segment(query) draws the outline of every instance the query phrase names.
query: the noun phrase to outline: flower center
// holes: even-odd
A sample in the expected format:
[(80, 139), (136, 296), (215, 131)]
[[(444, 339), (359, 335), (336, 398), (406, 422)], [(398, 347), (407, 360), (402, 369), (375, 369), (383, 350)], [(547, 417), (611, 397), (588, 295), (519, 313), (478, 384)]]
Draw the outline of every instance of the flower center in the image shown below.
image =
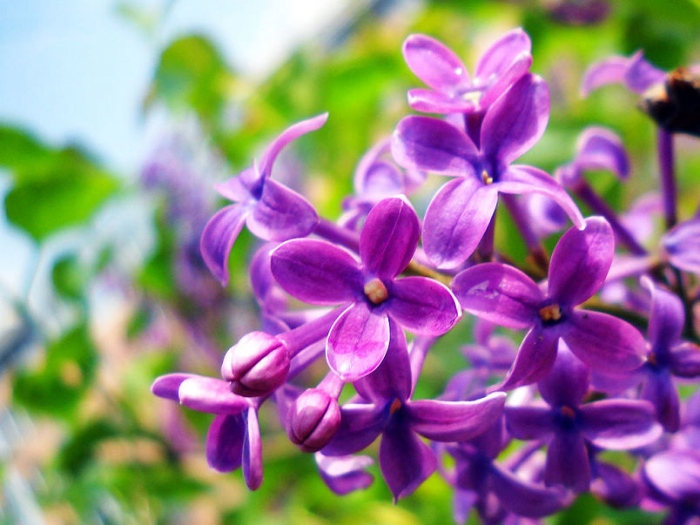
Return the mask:
[(397, 398), (392, 403), (390, 407), (390, 415), (392, 415), (396, 412), (401, 408), (402, 404), (401, 400)]
[(657, 356), (655, 352), (651, 352), (647, 357), (647, 360), (652, 366), (657, 367), (658, 365), (658, 360)]
[(544, 307), (539, 310), (539, 315), (543, 321), (557, 321), (561, 319), (562, 315), (561, 309), (559, 305), (555, 303)]
[(380, 279), (375, 278), (365, 284), (363, 291), (366, 296), (370, 302), (376, 305), (380, 304), (385, 301), (388, 297), (388, 292), (385, 286)]
[(482, 182), (487, 185), (489, 185), (493, 183), (493, 178), (491, 177), (486, 169), (485, 168), (482, 172), (481, 179), (482, 177)]
[(575, 417), (575, 413), (573, 409), (568, 406), (561, 406), (560, 411), (561, 415), (568, 419), (573, 420)]

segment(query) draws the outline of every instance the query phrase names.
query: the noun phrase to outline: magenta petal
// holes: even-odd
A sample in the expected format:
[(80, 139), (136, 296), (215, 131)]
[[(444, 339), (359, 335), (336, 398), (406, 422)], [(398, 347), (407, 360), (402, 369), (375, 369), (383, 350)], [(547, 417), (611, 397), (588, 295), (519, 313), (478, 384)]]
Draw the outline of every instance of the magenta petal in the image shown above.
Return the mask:
[(618, 135), (605, 128), (593, 126), (586, 129), (579, 138), (577, 145), (577, 156), (575, 162), (579, 167), (589, 170), (609, 170), (623, 180), (629, 176), (629, 162), (626, 151)]
[(368, 456), (352, 456), (332, 457), (326, 456), (320, 453), (316, 453), (315, 457), (319, 470), (320, 474), (327, 485), (333, 492), (339, 495), (344, 495), (359, 490), (367, 488), (373, 481), (373, 476), (364, 470), (375, 462)]
[(581, 90), (581, 94), (585, 97), (594, 90), (602, 86), (613, 83), (623, 83), (626, 70), (627, 70), (628, 58), (621, 56), (613, 56), (592, 64), (585, 73), (582, 83)]
[(261, 158), (259, 166), (259, 172), (265, 177), (269, 177), (272, 165), (280, 151), (288, 144), (303, 135), (321, 128), (327, 120), (329, 115), (327, 112), (299, 122), (289, 127), (278, 136), (266, 149)]
[(514, 363), (500, 388), (504, 390), (508, 390), (538, 381), (544, 377), (551, 369), (556, 359), (559, 334), (558, 330), (535, 327), (526, 335), (519, 349)]
[(494, 492), (505, 509), (518, 515), (530, 518), (536, 518), (548, 516), (563, 507), (565, 502), (565, 495), (563, 491), (544, 487), (523, 481), (510, 472), (495, 464), (492, 470), (491, 484)]
[(527, 151), (538, 141), (544, 132), (549, 118), (549, 92), (546, 82), (540, 77), (530, 74), (526, 74), (519, 79), (509, 90), (489, 107), (484, 118), (481, 130), (481, 138), (482, 152), (486, 158), (496, 159), (503, 165), (508, 165)]
[(426, 253), (431, 261), (439, 268), (454, 268), (466, 260), (476, 249), (486, 230), (496, 208), (498, 194), (493, 185), (483, 185), (474, 176), (452, 180), (444, 185), (435, 195), (427, 209), (424, 222), (423, 242)]
[(207, 461), (210, 467), (220, 472), (229, 472), (238, 469), (242, 464), (244, 442), (246, 431), (246, 423), (242, 414), (235, 415), (217, 415), (211, 425), (207, 434), (206, 451)]
[(591, 217), (585, 220), (585, 229), (570, 228), (561, 238), (554, 249), (550, 263), (548, 287), (549, 291), (548, 295), (562, 307), (572, 307), (581, 303), (593, 296), (602, 285), (607, 275), (614, 256), (614, 237), (612, 229), (607, 221), (601, 217)]
[(243, 204), (233, 204), (219, 210), (207, 223), (202, 233), (200, 247), (203, 259), (211, 272), (224, 286), (228, 283), (228, 259), (233, 245), (243, 226), (246, 217), (251, 209)]
[(453, 291), (464, 310), (482, 319), (510, 328), (521, 329), (530, 327), (538, 318), (538, 311), (545, 298), (534, 281), (521, 271), (514, 267), (499, 263), (483, 263), (464, 270), (455, 277), (452, 284)]
[(394, 497), (394, 501), (409, 495), (415, 491), (435, 470), (437, 466), (437, 460), (433, 451), (413, 432), (404, 425), (398, 422), (394, 422), (385, 430), (380, 444), (379, 455), (379, 460), (382, 473)]
[(521, 28), (515, 28), (502, 36), (486, 50), (477, 63), (475, 75), (484, 81), (492, 76), (496, 77), (500, 77), (508, 70), (512, 63), (518, 59), (522, 54), (529, 54), (531, 51), (531, 42), (529, 37), (525, 31)]
[(247, 413), (247, 420), (246, 433), (243, 450), (243, 457), (242, 468), (244, 477), (247, 487), (251, 490), (256, 490), (261, 486), (263, 479), (262, 450), (262, 446), (257, 413), (256, 409), (250, 408)]
[(381, 198), (402, 193), (404, 191), (403, 176), (398, 167), (386, 161), (375, 160), (372, 164), (367, 166), (361, 173), (359, 167), (356, 173), (355, 180), (355, 190), (358, 195), (369, 198)]
[(349, 253), (342, 249), (325, 241), (310, 239), (297, 239), (283, 243), (271, 253), (271, 270), (274, 277), (281, 287), (291, 295), (298, 299), (311, 304), (328, 305), (343, 303), (360, 296), (364, 285), (359, 265)]
[(578, 431), (564, 431), (556, 434), (548, 446), (544, 476), (545, 484), (549, 486), (556, 485), (562, 485), (577, 492), (582, 492), (588, 490), (590, 484), (591, 474), (588, 454), (583, 437)]
[(265, 181), (260, 199), (254, 206), (251, 214), (247, 216), (246, 224), (253, 234), (262, 239), (272, 241), (282, 241), (308, 235), (314, 230), (318, 222), (318, 216), (314, 208), (305, 198), (281, 184), (271, 179)]
[(528, 52), (521, 52), (503, 73), (496, 77), (492, 85), (485, 90), (479, 102), (481, 108), (487, 108), (495, 101), (519, 79), (528, 72), (532, 62), (532, 55)]
[(644, 469), (647, 478), (655, 488), (671, 499), (681, 502), (698, 502), (700, 498), (700, 453), (693, 450), (668, 450), (654, 455), (645, 462)]
[(686, 342), (674, 347), (671, 351), (671, 360), (670, 367), (673, 374), (679, 377), (688, 378), (694, 378), (700, 376), (700, 346), (694, 343)]
[(409, 116), (400, 121), (392, 136), (392, 154), (397, 163), (404, 168), (430, 171), (446, 175), (467, 176), (474, 174), (473, 164), (477, 157), (477, 150), (470, 138), (463, 132), (445, 121), (430, 117), (418, 116)]
[(223, 182), (214, 185), (217, 192), (222, 196), (232, 201), (236, 202), (245, 203), (255, 199), (251, 192), (251, 187), (255, 187), (259, 182), (260, 177), (255, 166), (246, 169), (237, 176), (230, 178)]
[(593, 444), (602, 448), (612, 450), (628, 450), (641, 447), (649, 444), (656, 440), (663, 432), (661, 426), (655, 421), (655, 409), (649, 402), (643, 401), (623, 399), (607, 399), (582, 405), (579, 409), (579, 423), (582, 432)]
[(246, 398), (235, 394), (231, 391), (229, 382), (218, 379), (208, 377), (194, 376), (184, 381), (179, 388), (179, 394), (180, 402), (185, 406), (198, 411), (216, 414), (235, 414), (243, 412), (250, 405)]
[(435, 39), (422, 34), (413, 34), (406, 39), (403, 45), (403, 56), (411, 71), (427, 85), (436, 90), (448, 94), (452, 94), (462, 86), (468, 85), (470, 80), (468, 71), (457, 55), (443, 44)]
[(495, 392), (479, 400), (455, 402), (431, 400), (421, 400), (413, 401), (407, 404), (411, 427), (414, 431), (427, 438), (435, 441), (448, 442), (466, 441), (480, 435), (493, 425), (503, 412), (506, 394), (502, 392)]
[(512, 165), (501, 175), (499, 181), (493, 185), (499, 192), (522, 195), (532, 193), (537, 193), (550, 198), (565, 212), (576, 227), (582, 229), (585, 225), (584, 218), (576, 204), (563, 187), (552, 177), (545, 172), (537, 168), (524, 165)]
[(418, 217), (413, 208), (406, 198), (398, 196), (384, 199), (374, 206), (368, 215), (361, 232), (359, 250), (364, 272), (380, 277), (393, 278), (403, 271), (411, 260), (419, 241), (420, 233), (420, 225)]
[(448, 288), (444, 285), (432, 279), (417, 276), (399, 279), (393, 282), (389, 288), (389, 298), (386, 303), (388, 315), (409, 331), (419, 335), (437, 336), (442, 335), (451, 329), (461, 316), (461, 312), (457, 301)]
[(505, 408), (506, 422), (506, 427), (510, 435), (517, 439), (525, 440), (540, 439), (548, 436), (555, 432), (557, 428), (556, 422), (555, 413), (550, 407), (544, 406), (510, 406)]
[(353, 304), (339, 316), (331, 328), (327, 341), (326, 355), (329, 366), (335, 372), (346, 382), (352, 382), (370, 373), (380, 365), (387, 351), (390, 335), (389, 320), (386, 314), (374, 312), (364, 302), (360, 301)]
[(454, 113), (464, 113), (475, 110), (475, 102), (471, 99), (459, 97), (453, 97), (446, 94), (428, 89), (412, 89), (407, 92), (408, 104), (413, 110), (429, 113), (449, 114)]
[(159, 377), (155, 379), (151, 387), (151, 392), (155, 395), (159, 397), (179, 402), (179, 388), (184, 381), (191, 378), (198, 377), (197, 375), (186, 373), (171, 373)]
[(646, 349), (646, 343), (640, 332), (631, 325), (611, 315), (593, 311), (579, 310), (572, 311), (567, 320), (565, 329), (561, 330), (561, 336), (574, 354), (589, 367), (606, 372), (616, 373), (634, 369), (642, 365)]

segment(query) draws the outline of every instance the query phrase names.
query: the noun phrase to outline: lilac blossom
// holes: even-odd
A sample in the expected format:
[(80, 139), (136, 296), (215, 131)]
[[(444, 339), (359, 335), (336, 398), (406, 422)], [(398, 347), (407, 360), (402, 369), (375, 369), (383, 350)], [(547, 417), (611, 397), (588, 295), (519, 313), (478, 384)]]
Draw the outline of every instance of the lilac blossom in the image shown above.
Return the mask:
[(700, 453), (694, 450), (669, 450), (655, 454), (645, 462), (643, 471), (645, 480), (650, 486), (652, 499), (663, 505), (670, 507), (670, 514), (664, 523), (671, 525), (693, 523), (692, 518), (700, 518)]
[(581, 88), (582, 95), (586, 96), (596, 89), (602, 86), (615, 83), (622, 83), (631, 91), (638, 94), (642, 94), (653, 86), (662, 83), (666, 76), (665, 72), (655, 67), (645, 60), (642, 51), (638, 51), (630, 57), (613, 56), (595, 63), (589, 67), (584, 76)]
[(205, 262), (217, 279), (226, 285), (228, 281), (227, 263), (230, 252), (237, 237), (245, 223), (253, 234), (265, 240), (278, 241), (305, 236), (312, 232), (318, 223), (318, 217), (313, 207), (305, 198), (281, 184), (271, 179), (272, 167), (280, 151), (289, 143), (305, 134), (318, 129), (325, 124), (329, 114), (325, 113), (300, 122), (288, 128), (271, 143), (261, 156), (261, 160), (229, 180), (216, 186), (217, 191), (224, 197), (235, 203), (218, 211), (209, 221), (205, 227), (201, 238), (201, 249)]
[(474, 78), (470, 77), (468, 70), (461, 60), (445, 45), (431, 37), (420, 34), (410, 35), (403, 44), (404, 59), (413, 73), (421, 79), (430, 89), (411, 89), (408, 93), (408, 104), (417, 111), (436, 113), (481, 113), (523, 75), (528, 71), (532, 62), (530, 38), (522, 29), (518, 28), (505, 34), (486, 51), (477, 64)]
[(445, 286), (434, 280), (423, 277), (396, 278), (408, 265), (418, 244), (420, 225), (416, 213), (405, 198), (395, 197), (382, 201), (373, 208), (366, 220), (360, 236), (360, 265), (348, 251), (327, 242), (308, 239), (293, 240), (282, 244), (272, 254), (272, 273), (282, 288), (296, 298), (308, 303), (321, 305), (346, 304), (346, 308), (330, 329), (327, 341), (327, 359), (331, 368), (345, 381), (352, 381), (366, 375), (379, 366), (389, 345), (390, 319), (416, 334), (429, 335), (441, 335), (449, 330), (461, 316), (455, 298)]
[(503, 326), (516, 329), (530, 328), (521, 345), (514, 363), (501, 388), (510, 389), (539, 380), (545, 376), (555, 362), (559, 338), (563, 339), (578, 358), (593, 368), (612, 371), (633, 369), (641, 366), (645, 345), (643, 337), (633, 326), (608, 314), (574, 308), (593, 296), (603, 283), (613, 260), (614, 242), (611, 228), (605, 220), (599, 217), (586, 218), (584, 230), (571, 228), (561, 238), (552, 255), (546, 294), (529, 276), (514, 267), (499, 263), (488, 263), (477, 265), (458, 274), (453, 283), (453, 290), (465, 311)]
[(562, 485), (578, 492), (588, 490), (591, 479), (591, 460), (587, 443), (609, 450), (628, 450), (647, 445), (657, 439), (662, 433), (662, 427), (655, 422), (653, 405), (645, 401), (621, 399), (608, 399), (582, 404), (589, 388), (589, 369), (561, 345), (556, 362), (550, 373), (538, 383), (540, 394), (548, 406), (537, 405), (522, 407), (506, 407), (507, 430), (517, 439), (548, 439), (547, 458), (544, 473), (545, 485)]
[(661, 241), (662, 246), (669, 263), (680, 270), (700, 275), (700, 218), (695, 218), (690, 220), (680, 223), (664, 235)]
[(510, 164), (531, 148), (544, 133), (549, 114), (549, 93), (545, 81), (531, 74), (525, 74), (486, 111), (481, 128), (479, 148), (464, 131), (444, 121), (429, 117), (415, 116), (406, 117), (398, 125), (392, 140), (392, 151), (397, 163), (409, 169), (418, 169), (455, 177), (438, 191), (427, 209), (424, 224), (424, 245), (427, 256), (439, 268), (455, 268), (467, 259), (476, 248), (485, 233), (495, 211), (499, 192), (510, 194), (542, 193), (554, 199), (567, 213), (577, 227), (583, 228), (583, 218), (575, 204), (559, 184), (549, 175), (535, 167)]
[(336, 457), (326, 456), (319, 452), (315, 454), (316, 461), (321, 477), (329, 488), (335, 493), (339, 495), (344, 495), (354, 491), (367, 488), (373, 481), (373, 476), (364, 470), (375, 462), (368, 456), (356, 456), (352, 455)]

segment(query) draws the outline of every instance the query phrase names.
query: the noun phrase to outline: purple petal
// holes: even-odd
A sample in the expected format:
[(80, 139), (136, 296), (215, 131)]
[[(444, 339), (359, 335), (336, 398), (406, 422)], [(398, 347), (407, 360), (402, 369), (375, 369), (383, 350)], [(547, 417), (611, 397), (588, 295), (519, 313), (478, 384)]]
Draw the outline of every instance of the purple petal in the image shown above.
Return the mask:
[(700, 499), (700, 453), (692, 450), (670, 450), (656, 454), (647, 460), (644, 466), (646, 477), (654, 487), (670, 499), (681, 502), (692, 502), (696, 504)]
[(200, 242), (200, 248), (203, 259), (211, 272), (225, 287), (228, 282), (228, 259), (232, 248), (243, 226), (245, 220), (250, 211), (249, 207), (238, 204), (233, 204), (218, 211), (207, 223), (203, 230)]
[(406, 39), (403, 45), (403, 56), (411, 71), (427, 85), (436, 90), (448, 94), (454, 94), (460, 87), (469, 85), (470, 79), (467, 69), (456, 54), (439, 41), (428, 36), (420, 34), (413, 34)]
[(672, 349), (671, 354), (671, 361), (670, 366), (672, 373), (676, 376), (686, 378), (694, 378), (700, 376), (700, 346), (693, 343), (687, 342), (679, 345)]
[(437, 336), (442, 335), (451, 329), (461, 316), (461, 312), (456, 299), (446, 286), (432, 279), (417, 276), (399, 279), (393, 282), (389, 288), (389, 298), (386, 311), (389, 316), (409, 331), (419, 335)]
[(406, 340), (403, 329), (390, 319), (390, 341), (386, 355), (379, 367), (370, 374), (356, 381), (354, 385), (358, 393), (366, 399), (381, 403), (397, 399), (404, 401), (410, 397), (412, 387), (410, 363)]
[(662, 240), (662, 244), (665, 251), (671, 264), (680, 270), (700, 275), (700, 218), (696, 218), (677, 225), (663, 236)]
[(513, 438), (524, 440), (540, 439), (549, 436), (557, 430), (555, 415), (555, 411), (549, 407), (541, 406), (522, 406), (513, 407), (509, 406), (505, 408), (506, 424), (508, 431)]
[(340, 426), (334, 437), (323, 450), (324, 455), (335, 456), (344, 456), (358, 452), (370, 445), (382, 433), (387, 421), (387, 413), (384, 403), (376, 404), (353, 404), (347, 403), (341, 407), (341, 421)]
[(579, 424), (582, 432), (593, 444), (602, 448), (612, 450), (628, 450), (641, 447), (649, 444), (656, 440), (663, 432), (662, 428), (655, 420), (655, 411), (653, 406), (645, 401), (622, 399), (607, 399), (582, 405), (579, 409)]
[(470, 138), (463, 132), (445, 121), (434, 118), (421, 116), (409, 116), (400, 121), (392, 136), (392, 154), (397, 163), (404, 168), (430, 171), (446, 175), (463, 176), (473, 176), (474, 172), (473, 164), (477, 158), (477, 150)]
[(260, 176), (255, 166), (245, 170), (235, 177), (232, 177), (225, 181), (214, 185), (217, 192), (223, 197), (235, 202), (245, 203), (249, 201), (256, 200), (251, 192), (251, 188), (255, 188), (260, 182)]
[(387, 351), (390, 335), (389, 320), (386, 314), (374, 312), (362, 300), (352, 305), (340, 315), (331, 328), (327, 341), (326, 356), (330, 368), (346, 382), (352, 382), (370, 373), (380, 365)]
[(469, 176), (453, 180), (444, 185), (434, 196), (425, 214), (423, 240), (425, 251), (431, 261), (439, 268), (453, 268), (461, 264), (474, 252), (481, 240), (495, 211), (498, 197), (497, 191), (490, 185), (483, 185), (474, 177)]
[(519, 349), (514, 363), (500, 388), (504, 390), (508, 390), (538, 381), (544, 377), (551, 369), (556, 359), (559, 334), (558, 330), (535, 327), (526, 335)]
[(647, 375), (647, 380), (640, 394), (640, 399), (646, 400), (652, 403), (655, 409), (657, 420), (663, 425), (664, 429), (670, 432), (675, 432), (679, 430), (680, 426), (680, 402), (677, 390), (668, 370), (652, 370)]
[(554, 407), (577, 407), (581, 402), (587, 393), (589, 384), (589, 369), (571, 353), (564, 342), (560, 340), (557, 359), (550, 373), (537, 384), (540, 393), (547, 403)]
[(244, 442), (246, 431), (246, 423), (243, 414), (234, 415), (217, 415), (211, 425), (207, 436), (206, 451), (207, 461), (210, 467), (220, 472), (229, 472), (238, 469), (242, 464)]
[(412, 89), (407, 92), (408, 104), (413, 110), (429, 113), (447, 114), (458, 113), (465, 113), (476, 110), (475, 100), (469, 98), (458, 96), (452, 96), (439, 92), (428, 89)]
[(393, 278), (403, 271), (411, 260), (418, 244), (420, 233), (420, 225), (418, 217), (410, 203), (403, 197), (392, 197), (380, 201), (369, 213), (362, 229), (359, 249), (364, 271), (378, 277)]
[(516, 28), (503, 36), (484, 53), (477, 64), (475, 75), (475, 83), (489, 85), (480, 102), (482, 107), (487, 107), (517, 80), (528, 71), (532, 61), (530, 40), (527, 34), (520, 28)]
[(598, 312), (579, 310), (570, 313), (561, 332), (561, 336), (574, 354), (591, 368), (607, 372), (617, 373), (638, 368), (643, 362), (643, 357), (646, 353), (646, 343), (640, 332), (630, 324), (610, 315)]
[(432, 400), (420, 400), (410, 402), (407, 406), (412, 430), (431, 440), (446, 442), (457, 441), (465, 441), (473, 438), (487, 430), (502, 415), (506, 394), (502, 392), (495, 392), (481, 399), (474, 401), (453, 402)]
[(534, 167), (522, 165), (512, 165), (501, 175), (499, 181), (493, 185), (499, 192), (522, 195), (532, 193), (538, 193), (550, 198), (568, 215), (575, 227), (582, 229), (585, 225), (584, 219), (577, 205), (562, 186), (553, 178), (543, 171)]
[(534, 281), (521, 271), (511, 266), (499, 263), (483, 263), (464, 270), (455, 277), (452, 284), (453, 291), (465, 311), (486, 320), (508, 328), (521, 329), (531, 327), (538, 319), (538, 311), (545, 298)]
[(665, 72), (656, 68), (643, 58), (643, 51), (637, 51), (628, 61), (627, 67), (624, 77), (624, 81), (627, 87), (632, 91), (638, 94), (642, 94), (654, 85), (664, 82), (666, 76)]
[(404, 191), (403, 177), (401, 171), (394, 165), (386, 161), (376, 160), (360, 174), (356, 174), (355, 179), (355, 183), (356, 193), (362, 197), (371, 198), (383, 198), (398, 194)]
[(599, 87), (613, 83), (624, 83), (624, 79), (627, 68), (628, 58), (621, 56), (613, 56), (592, 64), (585, 73), (582, 83), (581, 90), (582, 97), (586, 97), (591, 92)]
[(193, 374), (183, 373), (170, 373), (156, 378), (151, 387), (151, 392), (155, 395), (159, 397), (179, 402), (179, 388), (184, 381), (191, 378), (199, 377)]
[(623, 180), (629, 176), (629, 162), (627, 153), (618, 136), (613, 132), (605, 128), (592, 126), (586, 129), (580, 136), (577, 145), (577, 156), (574, 164), (585, 170), (609, 170)]
[(187, 379), (180, 385), (179, 392), (180, 402), (187, 407), (198, 411), (216, 414), (235, 414), (243, 412), (249, 405), (249, 401), (245, 398), (235, 394), (231, 391), (229, 382), (218, 379), (207, 377), (195, 376)]
[(251, 490), (256, 490), (261, 486), (263, 479), (262, 450), (262, 445), (256, 409), (250, 408), (247, 413), (247, 418), (246, 433), (243, 450), (242, 470), (247, 487)]
[(550, 515), (563, 507), (565, 501), (563, 492), (555, 489), (548, 489), (544, 487), (523, 481), (510, 472), (495, 464), (492, 473), (491, 484), (494, 492), (505, 509), (518, 515), (530, 518), (537, 518)]
[(329, 115), (327, 112), (319, 115), (299, 122), (291, 126), (281, 133), (266, 149), (261, 158), (259, 166), (259, 171), (265, 177), (269, 177), (272, 165), (280, 151), (289, 143), (303, 135), (321, 128), (327, 120)]
[(540, 77), (530, 74), (526, 74), (521, 77), (508, 91), (491, 105), (485, 115), (481, 130), (481, 147), (483, 155), (489, 159), (493, 159), (501, 165), (508, 165), (527, 151), (538, 141), (544, 132), (549, 118), (549, 92), (546, 82)]
[(333, 492), (339, 495), (345, 495), (357, 490), (366, 489), (373, 481), (373, 476), (364, 470), (375, 462), (368, 456), (354, 456), (332, 457), (326, 456), (320, 453), (316, 453), (315, 458), (321, 475), (324, 481)]
[(614, 237), (612, 229), (607, 221), (601, 217), (591, 217), (585, 220), (585, 229), (571, 228), (562, 236), (553, 252), (550, 264), (549, 275), (549, 296), (562, 307), (566, 307), (578, 305), (593, 296), (602, 285), (607, 275), (614, 256)]
[(272, 241), (283, 241), (294, 238), (304, 237), (314, 230), (318, 222), (318, 216), (314, 208), (305, 198), (281, 184), (269, 178), (264, 184), (261, 198), (254, 206), (251, 214), (247, 216), (246, 223), (251, 233), (262, 239)]
[(685, 320), (685, 314), (683, 305), (680, 299), (674, 294), (657, 286), (649, 278), (643, 278), (643, 282), (650, 291), (652, 295), (652, 305), (648, 331), (649, 340), (652, 346), (652, 351), (657, 351), (661, 350), (666, 355), (669, 348), (680, 339)]
[(545, 485), (562, 485), (577, 492), (582, 492), (588, 490), (590, 484), (591, 474), (588, 454), (583, 437), (578, 431), (563, 431), (556, 434), (548, 446), (544, 476)]
[(642, 496), (642, 490), (639, 482), (633, 477), (623, 470), (616, 466), (608, 463), (597, 462), (596, 469), (599, 477), (591, 484), (591, 491), (597, 496), (613, 507), (622, 508), (636, 506), (639, 502)]
[(379, 455), (379, 461), (382, 473), (394, 497), (394, 501), (409, 495), (419, 487), (435, 470), (437, 466), (437, 460), (433, 451), (408, 428), (400, 423), (393, 423), (385, 431), (380, 444)]
[(271, 253), (271, 270), (274, 277), (283, 289), (299, 300), (313, 304), (326, 305), (338, 304), (355, 299), (361, 295), (364, 286), (362, 273), (356, 260), (346, 251), (325, 241), (310, 239), (297, 239), (283, 243)]

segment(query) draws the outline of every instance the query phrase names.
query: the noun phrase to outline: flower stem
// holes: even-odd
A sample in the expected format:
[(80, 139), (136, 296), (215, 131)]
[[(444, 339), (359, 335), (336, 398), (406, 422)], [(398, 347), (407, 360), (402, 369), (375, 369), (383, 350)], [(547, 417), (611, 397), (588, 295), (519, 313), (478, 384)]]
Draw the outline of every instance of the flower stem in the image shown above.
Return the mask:
[(677, 194), (675, 175), (674, 148), (674, 134), (658, 127), (658, 159), (660, 171), (660, 179), (666, 225), (668, 229), (672, 228), (677, 222), (676, 208)]
[(327, 240), (341, 245), (355, 252), (359, 252), (359, 235), (358, 233), (339, 226), (331, 221), (322, 217), (319, 217), (319, 221), (317, 226), (313, 233)]

